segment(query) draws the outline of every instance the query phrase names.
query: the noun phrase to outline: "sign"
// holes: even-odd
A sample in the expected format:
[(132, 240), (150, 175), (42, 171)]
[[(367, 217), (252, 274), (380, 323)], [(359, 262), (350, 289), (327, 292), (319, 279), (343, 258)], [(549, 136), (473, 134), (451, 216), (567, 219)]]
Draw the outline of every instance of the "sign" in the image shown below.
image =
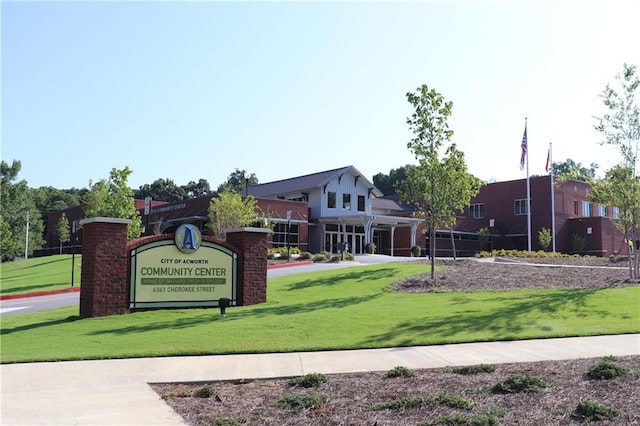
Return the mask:
[(199, 229), (192, 225), (181, 225), (176, 232), (173, 240), (168, 239), (152, 242), (131, 250), (130, 308), (201, 307), (217, 307), (219, 298), (231, 299), (231, 305), (235, 305), (237, 296), (237, 254), (228, 248), (202, 239)]

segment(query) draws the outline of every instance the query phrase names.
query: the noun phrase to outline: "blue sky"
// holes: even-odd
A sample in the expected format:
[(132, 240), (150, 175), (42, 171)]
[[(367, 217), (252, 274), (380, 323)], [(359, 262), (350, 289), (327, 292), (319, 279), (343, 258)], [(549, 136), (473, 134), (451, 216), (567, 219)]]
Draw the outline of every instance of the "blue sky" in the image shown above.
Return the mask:
[(640, 66), (640, 1), (588, 1), (360, 2), (2, 2), (2, 159), (22, 161), (21, 177), (32, 186), (79, 187), (108, 176), (110, 168), (128, 166), (134, 171), (128, 182), (133, 189), (159, 178), (171, 178), (178, 186), (204, 177), (215, 189), (236, 168), (255, 173), (261, 183), (353, 164), (368, 178), (415, 161), (405, 145), (412, 138), (405, 120), (412, 111), (405, 94), (426, 83), (455, 104), (449, 123), (454, 132), (453, 140), (465, 154), (470, 172), (487, 181), (525, 178), (519, 168), (520, 146), (526, 116), (528, 121), (530, 175), (543, 174), (549, 142), (553, 142), (554, 162), (569, 158), (587, 165), (595, 161), (605, 170), (619, 159), (613, 147), (600, 147), (593, 117), (604, 112), (599, 95), (627, 62)]

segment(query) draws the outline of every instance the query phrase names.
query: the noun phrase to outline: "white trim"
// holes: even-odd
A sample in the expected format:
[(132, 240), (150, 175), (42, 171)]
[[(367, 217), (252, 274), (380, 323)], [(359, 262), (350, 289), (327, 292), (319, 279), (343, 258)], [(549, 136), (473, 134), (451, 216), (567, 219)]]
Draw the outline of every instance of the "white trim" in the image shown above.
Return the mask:
[(87, 218), (80, 220), (79, 224), (82, 225), (93, 223), (102, 223), (121, 224), (125, 224), (127, 225), (132, 223), (131, 219), (116, 218), (104, 217), (90, 217), (92, 218)]
[(263, 233), (267, 234), (272, 232), (273, 231), (269, 228), (246, 227), (240, 227), (242, 228), (234, 228), (226, 230), (226, 234), (233, 233), (244, 232), (259, 233)]

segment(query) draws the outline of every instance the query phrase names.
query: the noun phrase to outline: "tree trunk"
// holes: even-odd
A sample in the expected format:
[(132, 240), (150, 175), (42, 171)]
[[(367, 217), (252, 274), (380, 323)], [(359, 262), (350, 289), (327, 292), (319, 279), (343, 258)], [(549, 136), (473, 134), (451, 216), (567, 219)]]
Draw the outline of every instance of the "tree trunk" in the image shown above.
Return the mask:
[(457, 260), (456, 255), (456, 250), (454, 236), (452, 227), (450, 227), (450, 236), (452, 249), (453, 257), (454, 260)]
[(436, 247), (435, 242), (435, 232), (434, 228), (433, 228), (429, 230), (429, 251), (431, 258), (431, 278), (435, 281), (436, 276), (435, 273), (435, 251)]

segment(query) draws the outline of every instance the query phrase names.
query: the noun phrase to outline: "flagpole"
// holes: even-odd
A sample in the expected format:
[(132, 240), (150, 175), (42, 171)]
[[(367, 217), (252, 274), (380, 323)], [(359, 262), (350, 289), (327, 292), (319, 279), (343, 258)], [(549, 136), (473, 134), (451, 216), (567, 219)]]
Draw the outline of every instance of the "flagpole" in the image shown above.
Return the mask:
[(556, 250), (556, 243), (555, 220), (555, 206), (554, 183), (554, 174), (552, 158), (552, 144), (550, 141), (549, 146), (549, 165), (551, 192), (551, 217), (552, 223), (551, 221), (552, 231), (552, 250), (555, 254)]
[[(528, 244), (528, 252), (531, 252), (531, 207), (530, 184), (529, 163), (528, 142), (528, 134), (526, 143), (527, 147), (526, 157), (527, 181), (526, 179), (527, 187), (527, 222)], [(525, 116), (525, 135), (527, 131), (527, 119)]]

